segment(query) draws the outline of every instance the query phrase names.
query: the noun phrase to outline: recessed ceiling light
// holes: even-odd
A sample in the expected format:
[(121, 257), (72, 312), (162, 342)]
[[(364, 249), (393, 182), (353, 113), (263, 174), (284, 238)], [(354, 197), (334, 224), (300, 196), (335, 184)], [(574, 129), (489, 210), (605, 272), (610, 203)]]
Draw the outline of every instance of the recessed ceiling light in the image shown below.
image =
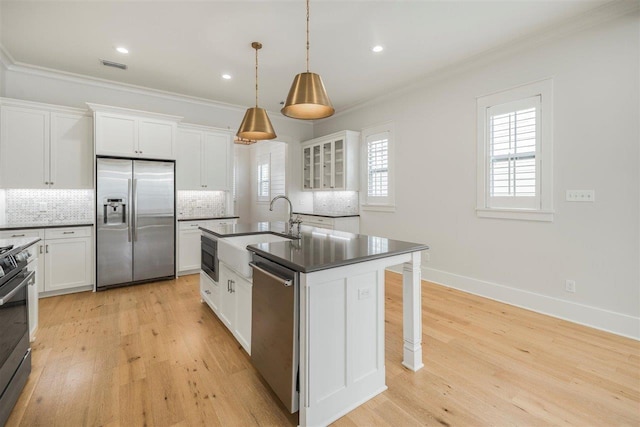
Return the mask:
[(384, 50), (383, 46), (379, 45), (377, 45), (372, 48), (372, 50), (373, 52), (378, 53), (383, 51)]
[(128, 54), (129, 52), (130, 51), (126, 48), (121, 46), (117, 47), (116, 46), (116, 51), (123, 54)]
[(226, 80), (228, 80), (232, 78), (231, 75), (227, 74), (222, 74), (222, 78)]

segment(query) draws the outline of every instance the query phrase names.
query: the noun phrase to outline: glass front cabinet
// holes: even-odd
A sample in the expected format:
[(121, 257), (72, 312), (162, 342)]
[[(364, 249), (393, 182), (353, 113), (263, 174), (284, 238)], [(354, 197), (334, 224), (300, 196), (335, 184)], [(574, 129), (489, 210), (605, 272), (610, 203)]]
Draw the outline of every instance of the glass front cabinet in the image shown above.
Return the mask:
[(352, 131), (343, 131), (302, 143), (302, 185), (304, 190), (347, 190), (358, 191), (358, 149), (360, 133)]

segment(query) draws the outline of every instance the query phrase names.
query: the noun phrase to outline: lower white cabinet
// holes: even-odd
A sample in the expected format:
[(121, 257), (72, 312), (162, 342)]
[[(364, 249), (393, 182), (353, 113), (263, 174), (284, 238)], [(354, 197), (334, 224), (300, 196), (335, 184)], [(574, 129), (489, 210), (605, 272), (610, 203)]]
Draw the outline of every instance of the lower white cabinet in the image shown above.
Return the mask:
[(251, 314), (252, 284), (249, 280), (238, 274), (223, 263), (219, 263), (219, 280), (217, 284), (204, 273), (200, 272), (200, 288), (203, 301), (208, 304), (247, 352), (251, 355)]
[(201, 267), (201, 239), (200, 241), (201, 231), (198, 227), (226, 224), (235, 224), (237, 219), (226, 219), (222, 220), (208, 220), (200, 221), (196, 220), (190, 221), (178, 221), (178, 228), (179, 232), (178, 237), (178, 276), (195, 273), (199, 271)]
[(41, 237), (40, 241), (31, 247), (38, 257), (34, 268), (36, 272), (36, 283), (40, 296), (49, 296), (78, 291), (90, 290), (94, 284), (93, 275), (94, 268), (93, 263), (93, 248), (92, 227), (67, 227), (59, 228), (0, 231), (0, 238), (13, 237)]
[(359, 216), (349, 217), (330, 217), (306, 214), (301, 214), (300, 216), (303, 225), (325, 228), (327, 229), (343, 231), (358, 234), (359, 232)]
[(33, 258), (28, 263), (27, 268), (29, 272), (35, 272), (36, 280), (34, 284), (29, 284), (27, 292), (28, 292), (28, 306), (29, 328), (29, 337), (31, 342), (35, 342), (35, 334), (38, 328), (39, 311), (38, 292), (38, 283), (37, 281), (39, 276), (38, 267), (38, 255), (37, 244), (35, 244), (26, 249), (31, 253)]

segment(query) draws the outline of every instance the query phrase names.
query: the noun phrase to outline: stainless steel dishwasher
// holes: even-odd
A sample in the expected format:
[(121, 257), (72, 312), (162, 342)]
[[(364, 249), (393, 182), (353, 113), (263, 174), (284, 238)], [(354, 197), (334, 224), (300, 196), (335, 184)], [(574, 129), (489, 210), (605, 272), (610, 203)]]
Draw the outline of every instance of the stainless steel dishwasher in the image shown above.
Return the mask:
[(299, 407), (299, 382), (298, 378), (299, 360), (299, 274), (296, 272), (253, 253), (253, 260), (250, 264), (253, 270), (251, 352), (251, 362), (291, 413), (297, 412)]

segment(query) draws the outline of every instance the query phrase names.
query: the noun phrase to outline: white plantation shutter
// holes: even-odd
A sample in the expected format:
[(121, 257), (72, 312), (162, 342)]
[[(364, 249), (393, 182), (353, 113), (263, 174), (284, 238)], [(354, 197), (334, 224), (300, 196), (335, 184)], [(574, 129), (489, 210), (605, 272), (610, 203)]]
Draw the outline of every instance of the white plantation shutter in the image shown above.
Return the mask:
[(258, 179), (257, 188), (257, 201), (269, 201), (270, 197), (270, 154), (265, 154), (258, 157), (257, 174)]
[(488, 207), (497, 208), (517, 208), (540, 209), (540, 188), (539, 181), (540, 161), (539, 157), (540, 147), (540, 95), (487, 108), (487, 175)]
[(367, 194), (369, 199), (374, 198), (386, 198), (389, 194), (389, 137), (388, 132), (381, 133), (367, 136), (366, 140), (367, 148)]

